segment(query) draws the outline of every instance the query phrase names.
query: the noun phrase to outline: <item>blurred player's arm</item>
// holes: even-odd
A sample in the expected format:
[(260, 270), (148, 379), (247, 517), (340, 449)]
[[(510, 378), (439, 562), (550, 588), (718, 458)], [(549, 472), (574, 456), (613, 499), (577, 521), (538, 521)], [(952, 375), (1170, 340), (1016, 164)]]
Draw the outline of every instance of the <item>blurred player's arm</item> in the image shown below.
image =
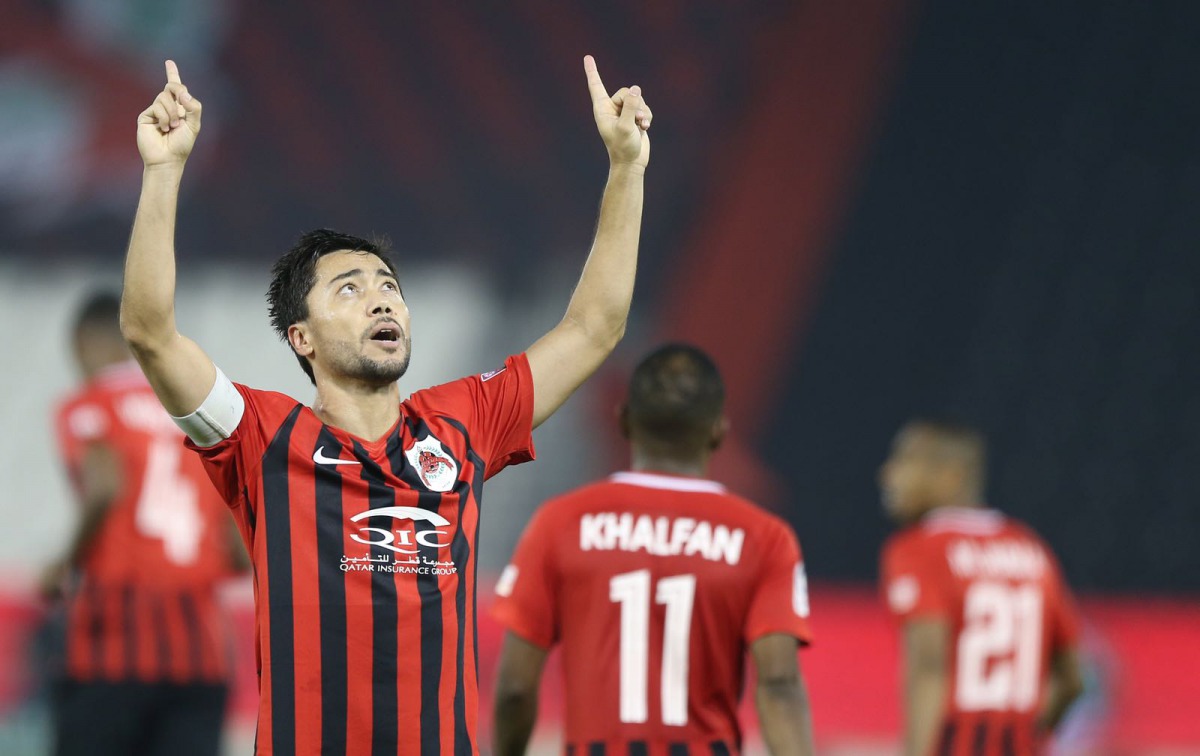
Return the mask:
[(933, 752), (944, 713), (948, 686), (948, 650), (950, 639), (949, 624), (941, 619), (915, 618), (907, 621), (903, 628), (905, 676), (905, 744), (904, 753), (908, 756), (927, 756)]
[(1038, 720), (1039, 728), (1046, 732), (1053, 731), (1060, 723), (1073, 703), (1084, 693), (1084, 686), (1081, 666), (1077, 650), (1073, 647), (1061, 649), (1055, 653), (1051, 660), (1050, 674), (1044, 704)]
[(42, 580), (42, 594), (51, 600), (61, 596), (67, 577), (73, 568), (78, 567), (102, 526), (113, 502), (121, 489), (123, 482), (120, 462), (111, 446), (103, 442), (95, 441), (88, 444), (84, 449), (74, 476), (78, 490), (80, 516), (65, 554), (47, 568)]
[(196, 411), (208, 396), (216, 380), (216, 367), (198, 345), (178, 333), (175, 320), (175, 222), (179, 189), (185, 163), (200, 129), (201, 105), (182, 84), (175, 64), (168, 60), (166, 87), (137, 119), (137, 144), (144, 163), (142, 188), (126, 260), (121, 309), (121, 330), (163, 406), (172, 416), (183, 417)]
[(639, 87), (623, 88), (609, 96), (590, 56), (585, 58), (585, 69), (597, 128), (603, 139), (610, 158), (610, 170), (601, 205), (593, 245), (564, 317), (557, 326), (531, 346), (527, 352), (534, 383), (534, 427), (543, 423), (599, 366), (624, 335), (634, 285), (643, 202), (643, 175), (651, 152), (647, 133), (653, 115), (644, 101)]
[(757, 673), (756, 703), (764, 742), (772, 756), (807, 756), (814, 753), (813, 737), (807, 690), (799, 668), (797, 638), (784, 634), (770, 634), (752, 643), (751, 650)]
[(494, 733), (493, 756), (522, 756), (526, 751), (537, 716), (539, 686), (548, 651), (519, 637), (511, 632), (505, 635), (499, 663), (494, 705)]

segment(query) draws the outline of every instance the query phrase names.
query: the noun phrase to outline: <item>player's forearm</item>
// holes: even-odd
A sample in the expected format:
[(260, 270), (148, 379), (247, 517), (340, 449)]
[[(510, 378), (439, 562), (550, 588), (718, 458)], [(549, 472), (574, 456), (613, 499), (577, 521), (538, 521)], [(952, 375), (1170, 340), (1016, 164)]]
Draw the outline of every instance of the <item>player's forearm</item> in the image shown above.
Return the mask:
[(771, 756), (809, 756), (815, 752), (807, 693), (803, 680), (798, 678), (775, 681), (759, 681), (756, 692), (756, 701), (764, 742)]
[(181, 162), (177, 165), (147, 166), (144, 171), (142, 189), (127, 254), (121, 308), (121, 325), (124, 336), (136, 353), (152, 352), (161, 344), (176, 335), (175, 316), (175, 254), (174, 245), (176, 210), (183, 167)]
[(536, 689), (531, 691), (497, 691), (494, 714), (494, 740), (493, 744), (494, 756), (523, 756), (527, 748), (536, 719), (538, 701)]
[(611, 350), (623, 336), (630, 308), (635, 280), (643, 203), (643, 167), (629, 164), (615, 164), (611, 167), (602, 201), (594, 242), (577, 287), (570, 301), (565, 319), (577, 325), (595, 342)]
[(78, 566), (100, 531), (111, 506), (111, 500), (88, 502), (85, 506), (82, 517), (73, 535), (63, 560), (67, 565)]
[(1049, 683), (1046, 697), (1038, 719), (1039, 728), (1046, 732), (1051, 732), (1058, 727), (1073, 703), (1081, 696), (1084, 690), (1082, 680), (1077, 676), (1057, 674), (1052, 674)]
[(940, 670), (916, 670), (909, 674), (906, 693), (907, 710), (905, 734), (905, 756), (928, 756), (933, 753), (944, 711), (946, 679)]

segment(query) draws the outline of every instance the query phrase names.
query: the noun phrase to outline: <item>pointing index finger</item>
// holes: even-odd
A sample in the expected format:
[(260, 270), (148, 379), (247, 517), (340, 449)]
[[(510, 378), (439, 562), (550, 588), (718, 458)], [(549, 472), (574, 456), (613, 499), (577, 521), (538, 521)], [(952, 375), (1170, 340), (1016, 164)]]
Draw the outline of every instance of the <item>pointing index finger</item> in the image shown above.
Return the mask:
[(176, 64), (173, 60), (167, 60), (165, 64), (167, 79), (167, 83), (182, 84), (178, 68)]
[(587, 78), (588, 87), (592, 100), (609, 99), (607, 91), (600, 77), (594, 58), (590, 55), (584, 56), (584, 67)]

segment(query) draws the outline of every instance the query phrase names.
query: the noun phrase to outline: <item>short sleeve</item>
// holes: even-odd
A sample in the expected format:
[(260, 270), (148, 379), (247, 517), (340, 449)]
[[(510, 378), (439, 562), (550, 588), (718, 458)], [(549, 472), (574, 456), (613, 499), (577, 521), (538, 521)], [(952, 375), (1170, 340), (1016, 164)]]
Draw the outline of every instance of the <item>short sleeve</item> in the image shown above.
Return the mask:
[(225, 503), (232, 508), (244, 503), (249, 482), (257, 470), (269, 439), (285, 417), (288, 403), (294, 408), (299, 404), (281, 395), (260, 391), (235, 383), (235, 387), (245, 400), (245, 411), (238, 425), (230, 436), (209, 447), (200, 447), (189, 438), (184, 444), (199, 455), (207, 474)]
[(429, 412), (450, 414), (465, 423), (473, 447), (485, 462), (485, 477), (489, 478), (508, 466), (527, 462), (535, 458), (532, 430), (534, 394), (532, 377), (527, 357), (520, 354), (509, 357), (501, 369), (462, 379), (417, 393), (410, 401)]
[(928, 563), (918, 543), (911, 540), (892, 540), (885, 549), (881, 567), (881, 587), (884, 601), (893, 616), (902, 621), (916, 617), (941, 618), (948, 617), (950, 612), (949, 598), (936, 572)]
[(56, 435), (60, 453), (73, 482), (85, 450), (91, 444), (109, 439), (113, 429), (113, 421), (109, 409), (102, 403), (93, 399), (82, 398), (64, 404), (56, 414)]
[(496, 587), (496, 598), (491, 612), (499, 622), (517, 635), (534, 644), (544, 648), (552, 647), (558, 640), (558, 629), (555, 590), (556, 582), (551, 547), (554, 541), (550, 536), (546, 513), (543, 509), (532, 521), (519, 542), (512, 561), (503, 571)]
[(777, 633), (795, 636), (804, 646), (813, 642), (809, 622), (810, 611), (806, 573), (798, 541), (791, 528), (780, 523), (768, 534), (768, 542), (763, 544), (763, 556), (753, 590), (753, 594), (743, 629), (744, 640), (749, 644), (767, 635)]

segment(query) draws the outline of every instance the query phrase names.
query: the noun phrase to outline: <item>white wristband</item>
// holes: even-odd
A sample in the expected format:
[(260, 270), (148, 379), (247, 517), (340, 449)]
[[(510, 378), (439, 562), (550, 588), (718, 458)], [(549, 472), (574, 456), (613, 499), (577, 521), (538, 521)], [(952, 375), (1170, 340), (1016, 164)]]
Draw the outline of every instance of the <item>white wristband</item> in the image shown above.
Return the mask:
[(239, 424), (245, 409), (245, 401), (241, 394), (221, 370), (217, 367), (215, 382), (208, 396), (197, 410), (184, 417), (172, 417), (172, 419), (197, 446), (204, 448), (210, 447), (230, 437)]

